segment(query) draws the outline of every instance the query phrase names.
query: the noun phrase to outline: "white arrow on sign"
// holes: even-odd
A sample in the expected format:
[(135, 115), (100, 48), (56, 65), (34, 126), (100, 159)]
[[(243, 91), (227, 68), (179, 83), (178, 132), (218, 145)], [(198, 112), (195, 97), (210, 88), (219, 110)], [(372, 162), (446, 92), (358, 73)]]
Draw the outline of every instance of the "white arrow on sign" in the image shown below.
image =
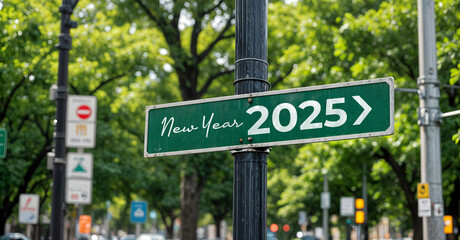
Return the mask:
[(354, 125), (360, 125), (362, 122), (370, 112), (373, 109), (359, 96), (353, 96), (353, 97), (360, 105), (364, 109), (360, 116), (359, 116), (353, 124)]

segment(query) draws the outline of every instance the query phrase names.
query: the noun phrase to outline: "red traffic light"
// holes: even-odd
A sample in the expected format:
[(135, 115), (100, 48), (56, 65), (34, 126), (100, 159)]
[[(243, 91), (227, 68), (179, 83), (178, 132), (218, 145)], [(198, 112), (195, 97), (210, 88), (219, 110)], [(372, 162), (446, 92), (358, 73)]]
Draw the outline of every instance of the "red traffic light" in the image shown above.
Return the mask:
[(270, 231), (275, 232), (277, 232), (279, 228), (277, 224), (273, 223), (270, 225)]
[(289, 225), (285, 224), (284, 226), (283, 224), (283, 230), (284, 232), (288, 232), (290, 229)]

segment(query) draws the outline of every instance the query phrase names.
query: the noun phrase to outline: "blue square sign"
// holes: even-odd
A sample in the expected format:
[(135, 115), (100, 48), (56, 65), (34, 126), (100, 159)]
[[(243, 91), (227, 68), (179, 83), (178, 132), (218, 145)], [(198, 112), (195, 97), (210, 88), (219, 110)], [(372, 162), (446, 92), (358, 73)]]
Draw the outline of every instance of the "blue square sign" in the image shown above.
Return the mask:
[(133, 223), (144, 223), (146, 222), (147, 214), (147, 202), (141, 201), (133, 201), (132, 203), (131, 201), (131, 206), (130, 221)]

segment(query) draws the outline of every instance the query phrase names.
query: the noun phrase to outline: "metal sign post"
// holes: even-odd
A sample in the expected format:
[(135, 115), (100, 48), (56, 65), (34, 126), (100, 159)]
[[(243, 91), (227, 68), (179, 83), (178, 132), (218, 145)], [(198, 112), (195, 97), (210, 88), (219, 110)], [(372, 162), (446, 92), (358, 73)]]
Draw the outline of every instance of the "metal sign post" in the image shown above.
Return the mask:
[[(263, 240), (267, 238), (267, 231), (266, 227), (267, 215), (267, 162), (268, 148), (259, 148), (251, 146), (233, 152), (234, 160), (234, 184), (233, 207), (233, 239), (238, 240)], [(234, 86), (236, 95), (243, 94), (268, 91), (270, 87), (268, 80), (267, 38), (268, 0), (236, 0), (235, 52), (235, 77)], [(251, 144), (251, 138), (249, 137), (238, 139), (237, 141)], [(237, 110), (242, 106), (235, 106)]]
[[(440, 91), (437, 70), (436, 39), (435, 26), (435, 2), (432, 0), (418, 0), (418, 31), (419, 53), (419, 73), (420, 75), (418, 79), (420, 106), (418, 110), (419, 116), (418, 123), (420, 127), (421, 175), (421, 182), (429, 184), (430, 199), (432, 204), (443, 204), (442, 183), (441, 151), (440, 130), (440, 125), (441, 113), (439, 105)], [(445, 240), (443, 216), (433, 216), (430, 212), (430, 216), (423, 217), (423, 240)]]
[(61, 13), (61, 33), (59, 36), (59, 43), (58, 47), (59, 51), (59, 57), (58, 80), (55, 98), (56, 102), (56, 123), (54, 131), (54, 144), (55, 155), (53, 169), (52, 209), (51, 234), (51, 238), (54, 240), (60, 240), (64, 239), (64, 228), (65, 204), (64, 200), (65, 180), (65, 156), (66, 150), (65, 141), (66, 119), (66, 107), (67, 93), (68, 73), (69, 51), (72, 46), (72, 39), (70, 35), (70, 29), (76, 27), (77, 23), (71, 20), (70, 18), (78, 0), (62, 0), (62, 5), (59, 9)]

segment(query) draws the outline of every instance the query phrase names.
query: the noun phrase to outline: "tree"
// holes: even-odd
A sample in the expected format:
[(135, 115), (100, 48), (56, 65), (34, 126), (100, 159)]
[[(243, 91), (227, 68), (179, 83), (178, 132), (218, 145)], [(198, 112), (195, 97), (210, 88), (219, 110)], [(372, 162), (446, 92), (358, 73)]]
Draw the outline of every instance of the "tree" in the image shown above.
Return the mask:
[[(364, 79), (388, 76), (395, 76), (395, 84), (399, 87), (416, 88), (417, 66), (416, 25), (416, 7), (413, 2), (376, 1), (369, 4), (364, 4), (361, 10), (346, 7), (338, 9), (321, 1), (310, 1), (303, 4), (298, 4), (297, 11), (306, 11), (302, 15), (308, 15), (308, 10), (301, 8), (305, 6), (329, 6), (327, 12), (317, 11), (304, 23), (300, 20), (297, 26), (305, 36), (310, 36), (306, 41), (308, 46), (315, 46), (304, 64), (302, 68), (294, 68), (292, 74), (283, 81), (297, 83), (291, 79), (308, 76), (310, 82), (317, 79), (326, 82), (335, 82), (334, 78), (345, 79)], [(332, 144), (340, 149), (348, 148), (356, 153), (350, 155), (353, 159), (361, 155), (366, 156), (370, 159), (374, 158), (372, 165), (373, 172), (384, 172), (387, 179), (394, 179), (399, 185), (399, 189), (390, 188), (378, 190), (380, 196), (384, 192), (391, 196), (399, 191), (406, 200), (413, 225), (415, 234), (414, 239), (420, 239), (420, 220), (417, 215), (417, 208), (415, 198), (415, 184), (419, 178), (418, 145), (418, 128), (416, 124), (416, 113), (413, 109), (412, 103), (417, 101), (417, 96), (396, 93), (395, 136), (385, 138), (354, 141), (358, 146), (342, 143), (342, 147)], [(441, 64), (439, 69), (452, 69), (452, 58), (439, 54)], [(447, 96), (450, 102), (458, 102), (458, 97), (453, 90), (443, 91), (443, 100)], [(450, 16), (447, 6), (455, 9), (450, 2), (439, 4), (437, 11)], [(453, 36), (453, 41), (444, 38), (444, 46), (450, 50), (456, 40)], [(452, 136), (452, 129), (447, 126), (443, 130), (443, 136)], [(448, 141), (443, 141), (443, 151), (451, 149), (453, 145)], [(300, 57), (309, 49), (305, 47), (305, 51), (298, 51), (286, 52)], [(333, 47), (316, 47), (332, 41)], [(404, 214), (408, 213), (401, 204), (396, 204)], [(454, 36), (454, 29), (441, 31)], [(281, 199), (278, 204), (285, 204), (292, 201)], [(446, 51), (444, 55), (455, 56), (452, 51)], [(371, 172), (372, 177), (376, 179), (383, 178)], [(446, 170), (445, 176), (456, 174)], [(388, 164), (386, 168), (380, 163), (382, 160)], [(281, 208), (279, 212), (284, 211), (289, 205)], [(342, 160), (347, 161), (342, 155), (338, 155)], [(384, 202), (391, 202), (391, 198), (387, 198)], [(322, 39), (318, 44), (315, 37)], [(285, 192), (289, 193), (291, 188), (287, 188)], [(324, 28), (328, 32), (320, 32)], [(443, 25), (445, 30), (450, 27)], [(377, 208), (384, 210), (385, 206)], [(320, 63), (314, 60), (321, 59)], [(451, 132), (445, 135), (444, 131)], [(353, 4), (358, 6), (363, 3)], [(321, 149), (327, 149), (326, 145)]]
[(219, 161), (220, 163), (213, 171), (209, 176), (209, 178), (203, 190), (201, 201), (200, 205), (204, 207), (201, 208), (202, 212), (209, 212), (211, 215), (215, 225), (217, 229), (217, 239), (223, 238), (226, 236), (221, 236), (220, 227), (221, 222), (226, 219), (231, 217), (233, 206), (233, 166), (231, 165), (232, 161), (229, 159), (230, 155), (227, 155), (226, 158)]
[[(0, 162), (0, 235), (4, 234), (4, 226), (18, 204), (20, 193), (40, 193), (41, 202), (48, 198), (49, 191), (49, 182), (50, 174), (46, 169), (46, 153), (52, 149), (52, 130), (53, 108), (49, 106), (48, 93), (45, 89), (49, 89), (51, 77), (48, 71), (49, 62), (55, 58), (53, 40), (39, 28), (53, 20), (53, 14), (43, 6), (39, 6), (34, 3), (15, 1), (0, 4), (0, 25), (3, 30), (0, 34), (1, 49), (0, 54), (0, 124), (8, 131), (7, 147), (7, 157)], [(39, 17), (44, 13), (48, 17)]]
[[(182, 100), (190, 100), (200, 98), (209, 90), (213, 82), (217, 82), (219, 78), (227, 76), (234, 71), (229, 63), (231, 55), (227, 46), (232, 45), (227, 40), (233, 38), (232, 23), (234, 19), (233, 10), (233, 2), (223, 0), (214, 2), (204, 1), (194, 1), (190, 2), (182, 1), (159, 1), (149, 2), (140, 0), (118, 3), (129, 15), (119, 16), (128, 21), (137, 23), (140, 28), (151, 28), (159, 31), (167, 49), (167, 53), (173, 62), (172, 66), (178, 81)], [(181, 234), (183, 239), (196, 239), (196, 226), (198, 218), (198, 209), (201, 193), (206, 181), (206, 175), (199, 170), (209, 163), (205, 161), (207, 155), (196, 156), (183, 158), (183, 176), (181, 182)]]

